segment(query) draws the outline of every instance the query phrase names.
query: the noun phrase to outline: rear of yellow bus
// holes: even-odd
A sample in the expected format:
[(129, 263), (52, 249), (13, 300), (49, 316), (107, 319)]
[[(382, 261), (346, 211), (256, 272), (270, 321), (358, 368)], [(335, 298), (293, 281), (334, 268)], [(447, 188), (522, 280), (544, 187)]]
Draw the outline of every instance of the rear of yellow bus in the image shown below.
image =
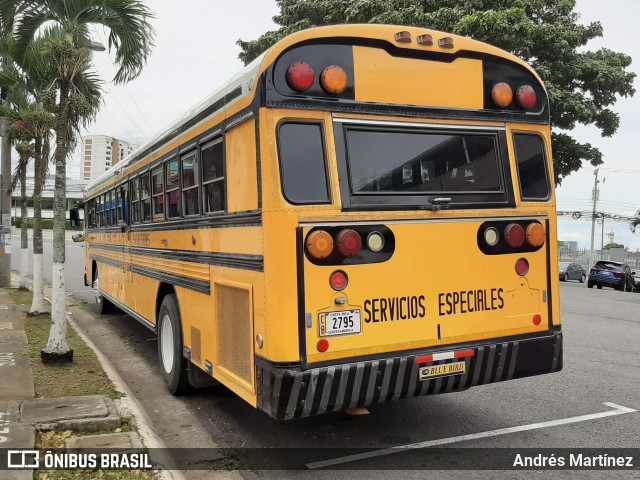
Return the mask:
[(479, 385), (558, 371), (562, 368), (562, 341), (559, 312), (556, 235), (548, 104), (543, 84), (528, 66), (506, 53), (472, 40), (422, 29), (382, 26), (351, 26), (302, 32), (279, 50), (262, 77), (260, 120), (265, 266), (265, 307), (255, 312), (257, 406), (275, 418), (290, 419), (417, 396), (460, 391)]

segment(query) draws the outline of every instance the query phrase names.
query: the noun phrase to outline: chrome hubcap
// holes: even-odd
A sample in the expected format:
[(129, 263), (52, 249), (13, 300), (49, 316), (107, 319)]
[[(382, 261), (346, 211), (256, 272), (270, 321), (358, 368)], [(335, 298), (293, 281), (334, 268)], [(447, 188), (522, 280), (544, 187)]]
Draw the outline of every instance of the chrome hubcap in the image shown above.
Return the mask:
[(99, 280), (97, 277), (94, 281), (93, 286), (95, 298), (96, 303), (100, 305), (102, 298), (99, 287)]
[(166, 373), (171, 373), (173, 367), (174, 357), (173, 329), (170, 317), (168, 315), (164, 315), (162, 319), (161, 330), (161, 342), (160, 344), (163, 367)]

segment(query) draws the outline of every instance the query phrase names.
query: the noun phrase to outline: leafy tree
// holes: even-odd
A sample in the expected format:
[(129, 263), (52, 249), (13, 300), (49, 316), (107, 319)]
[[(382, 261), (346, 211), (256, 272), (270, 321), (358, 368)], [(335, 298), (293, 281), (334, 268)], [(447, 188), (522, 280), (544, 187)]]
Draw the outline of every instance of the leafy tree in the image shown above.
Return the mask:
[(43, 361), (71, 361), (72, 355), (67, 339), (66, 326), (65, 255), (66, 190), (66, 159), (75, 142), (81, 125), (92, 120), (99, 106), (100, 94), (98, 77), (90, 73), (91, 61), (89, 26), (93, 24), (101, 25), (109, 29), (108, 48), (115, 50), (115, 62), (118, 68), (114, 83), (125, 83), (139, 75), (152, 48), (154, 32), (148, 20), (154, 16), (143, 3), (137, 0), (26, 0), (20, 4), (16, 30), (16, 40), (21, 52), (26, 51), (33, 40), (39, 37), (43, 29), (53, 24), (59, 27), (63, 33), (62, 37), (49, 39), (45, 53), (55, 71), (55, 96), (57, 103), (55, 111), (55, 130), (56, 134), (53, 241), (52, 325), (48, 343), (42, 353)]
[[(52, 114), (55, 104), (51, 96), (55, 96), (54, 73), (44, 55), (44, 47), (49, 35), (60, 34), (53, 29), (48, 31), (47, 36), (32, 43), (30, 47), (24, 55), (20, 55), (13, 40), (7, 37), (2, 55), (5, 61), (6, 68), (0, 75), (0, 86), (11, 92), (10, 98), (16, 99), (15, 108), (3, 109), (2, 114), (13, 122), (13, 130), (18, 130), (34, 139), (34, 177), (33, 200), (34, 216), (32, 249), (33, 247), (33, 287), (32, 304), (28, 315), (36, 316), (49, 311), (44, 298), (43, 251), (41, 206), (41, 194), (47, 175), (51, 132), (56, 120)], [(24, 258), (28, 257), (25, 253)]]
[(558, 183), (566, 176), (582, 167), (584, 160), (595, 166), (602, 163), (602, 152), (588, 143), (581, 143), (564, 131), (569, 131), (579, 124), (596, 126), (604, 137), (612, 136), (619, 127), (619, 115), (610, 109), (620, 96), (632, 96), (635, 92), (633, 87), (634, 73), (627, 71), (631, 61), (630, 56), (604, 48), (594, 51), (586, 51), (583, 47), (591, 40), (602, 36), (604, 30), (598, 21), (585, 25), (579, 24), (579, 14), (574, 11), (576, 0), (386, 0), (276, 0), (281, 12), (272, 19), (281, 27), (276, 30), (267, 32), (254, 41), (237, 41), (242, 50), (239, 56), (246, 64), (279, 40), (296, 31), (315, 26), (349, 23), (378, 23), (417, 26), (454, 33), (492, 44), (516, 55), (531, 64), (546, 84), (550, 102), (553, 150), (556, 179)]
[(610, 242), (604, 246), (603, 249), (608, 249), (619, 248), (628, 249), (628, 247), (626, 247), (622, 244), (614, 242)]

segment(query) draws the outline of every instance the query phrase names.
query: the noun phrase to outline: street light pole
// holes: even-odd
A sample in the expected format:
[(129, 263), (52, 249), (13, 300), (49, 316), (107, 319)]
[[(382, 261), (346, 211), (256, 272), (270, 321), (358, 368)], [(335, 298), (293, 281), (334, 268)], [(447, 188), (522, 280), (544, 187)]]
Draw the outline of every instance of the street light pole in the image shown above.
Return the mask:
[(9, 287), (11, 283), (11, 195), (10, 191), (11, 179), (11, 147), (7, 132), (8, 123), (8, 119), (0, 119), (0, 133), (2, 136), (0, 148), (0, 287)]
[(592, 219), (591, 238), (591, 242), (589, 260), (589, 271), (593, 265), (594, 255), (594, 238), (595, 234), (596, 212), (597, 195), (598, 173), (599, 169), (597, 167), (594, 172), (595, 177), (593, 193), (593, 204)]

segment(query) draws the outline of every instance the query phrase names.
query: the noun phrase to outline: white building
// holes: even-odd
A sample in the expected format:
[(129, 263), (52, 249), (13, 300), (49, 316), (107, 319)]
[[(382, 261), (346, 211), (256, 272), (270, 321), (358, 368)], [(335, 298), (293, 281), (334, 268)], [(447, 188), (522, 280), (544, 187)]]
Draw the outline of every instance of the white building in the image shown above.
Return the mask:
[[(41, 196), (42, 202), (42, 219), (53, 219), (53, 208), (55, 177), (53, 174), (49, 174), (44, 184)], [(66, 201), (67, 219), (68, 217), (68, 210), (77, 202), (83, 200), (84, 188), (89, 182), (70, 178), (66, 178)], [(34, 215), (33, 202), (33, 198), (34, 177), (28, 176), (26, 180), (26, 186), (28, 217), (32, 219)], [(12, 193), (12, 218), (19, 218), (21, 215), (21, 205), (20, 194), (21, 190), (19, 181)]]
[(125, 157), (131, 154), (138, 146), (112, 137), (101, 135), (89, 135), (82, 138), (80, 180), (91, 180), (99, 176), (114, 165), (118, 163)]

